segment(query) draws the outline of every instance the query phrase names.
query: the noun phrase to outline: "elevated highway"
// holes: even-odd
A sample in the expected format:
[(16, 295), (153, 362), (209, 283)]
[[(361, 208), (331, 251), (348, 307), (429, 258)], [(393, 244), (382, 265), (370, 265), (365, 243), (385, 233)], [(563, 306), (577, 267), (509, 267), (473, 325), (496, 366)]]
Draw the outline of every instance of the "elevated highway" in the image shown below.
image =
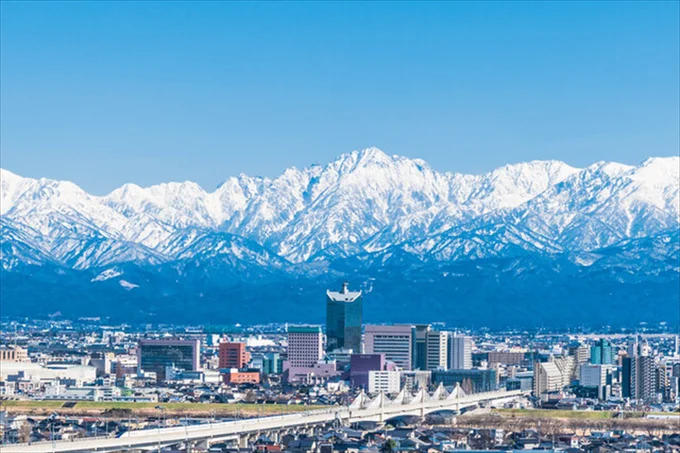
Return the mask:
[(431, 395), (422, 390), (415, 395), (410, 395), (403, 391), (392, 400), (382, 393), (373, 398), (369, 398), (362, 392), (349, 406), (336, 406), (328, 408), (278, 416), (270, 416), (234, 421), (188, 426), (129, 431), (117, 438), (86, 438), (69, 441), (51, 441), (28, 444), (11, 444), (0, 447), (1, 453), (100, 452), (158, 451), (163, 447), (182, 444), (188, 451), (197, 446), (206, 447), (213, 443), (229, 440), (236, 441), (243, 445), (263, 434), (275, 439), (280, 435), (293, 431), (305, 431), (311, 434), (314, 429), (335, 424), (349, 424), (362, 421), (372, 421), (383, 422), (391, 418), (406, 415), (424, 416), (433, 412), (448, 410), (457, 411), (482, 404), (498, 404), (525, 396), (528, 392), (519, 390), (487, 392), (467, 395), (457, 386), (451, 394), (441, 386)]

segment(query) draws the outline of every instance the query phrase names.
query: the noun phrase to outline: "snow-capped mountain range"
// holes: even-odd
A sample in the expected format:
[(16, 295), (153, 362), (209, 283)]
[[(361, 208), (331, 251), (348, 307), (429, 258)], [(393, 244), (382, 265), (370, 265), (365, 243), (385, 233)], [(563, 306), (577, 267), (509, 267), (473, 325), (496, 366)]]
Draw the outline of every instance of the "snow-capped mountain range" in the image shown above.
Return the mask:
[[(324, 290), (347, 278), (366, 293), (365, 318), (380, 322), (449, 321), (475, 324), (482, 317), (487, 325), (525, 325), (529, 323), (627, 323), (631, 310), (649, 322), (680, 318), (680, 157), (650, 158), (636, 166), (600, 161), (580, 170), (558, 161), (536, 161), (504, 166), (482, 175), (437, 172), (422, 160), (388, 155), (375, 148), (345, 154), (325, 166), (314, 165), (304, 169), (290, 168), (274, 179), (241, 175), (229, 178), (212, 193), (191, 182), (162, 184), (144, 188), (129, 183), (104, 196), (92, 196), (71, 182), (26, 178), (0, 169), (0, 276), (4, 315), (43, 316), (58, 311), (75, 316), (104, 315), (125, 320), (216, 320), (242, 322), (322, 320)], [(550, 310), (535, 308), (545, 300), (551, 300)]]
[[(248, 258), (281, 265), (382, 252), (396, 246), (425, 260), (432, 259), (440, 261), (495, 256), (525, 250), (548, 254), (591, 251), (629, 240), (676, 231), (680, 225), (679, 176), (680, 158), (650, 158), (636, 167), (601, 161), (581, 170), (558, 161), (537, 161), (503, 166), (489, 173), (477, 175), (438, 172), (421, 160), (388, 155), (375, 148), (346, 154), (327, 165), (288, 169), (276, 179), (246, 176), (230, 177), (212, 193), (191, 182), (161, 184), (146, 188), (129, 183), (104, 196), (92, 196), (71, 182), (25, 178), (1, 169), (2, 263), (5, 270), (24, 263), (36, 264), (50, 261), (69, 268), (86, 269), (126, 262), (155, 264), (202, 255), (253, 255)], [(241, 240), (224, 239), (239, 236)]]

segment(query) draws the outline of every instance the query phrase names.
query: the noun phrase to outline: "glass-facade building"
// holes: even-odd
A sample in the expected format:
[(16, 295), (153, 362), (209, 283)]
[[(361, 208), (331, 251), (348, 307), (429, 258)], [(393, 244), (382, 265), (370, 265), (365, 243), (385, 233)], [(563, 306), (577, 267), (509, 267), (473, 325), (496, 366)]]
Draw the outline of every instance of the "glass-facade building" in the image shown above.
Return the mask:
[(166, 372), (166, 367), (172, 367), (187, 371), (198, 371), (199, 367), (200, 340), (160, 339), (143, 339), (139, 341), (137, 349), (138, 363), (138, 369), (148, 372), (155, 372), (159, 382), (165, 380)]
[(614, 356), (612, 346), (608, 340), (604, 339), (600, 339), (595, 345), (591, 347), (591, 354), (590, 363), (595, 364), (610, 365), (614, 363)]
[(350, 349), (355, 353), (361, 353), (362, 317), (362, 295), (361, 291), (349, 291), (347, 282), (345, 282), (341, 291), (337, 292), (331, 291), (327, 291), (326, 311), (326, 329), (327, 343), (326, 347), (327, 351), (332, 351), (338, 349)]
[(279, 353), (275, 352), (269, 352), (267, 353), (259, 353), (253, 354), (249, 368), (261, 370), (259, 371), (265, 375), (273, 375), (282, 374), (283, 370), (283, 360)]
[(430, 324), (419, 324), (412, 327), (412, 339), (413, 343), (412, 352), (413, 356), (411, 361), (414, 370), (427, 370), (427, 336), (430, 329)]
[(262, 372), (265, 374), (282, 374), (282, 365), (283, 361), (278, 353), (272, 352), (264, 355), (263, 360), (263, 365)]

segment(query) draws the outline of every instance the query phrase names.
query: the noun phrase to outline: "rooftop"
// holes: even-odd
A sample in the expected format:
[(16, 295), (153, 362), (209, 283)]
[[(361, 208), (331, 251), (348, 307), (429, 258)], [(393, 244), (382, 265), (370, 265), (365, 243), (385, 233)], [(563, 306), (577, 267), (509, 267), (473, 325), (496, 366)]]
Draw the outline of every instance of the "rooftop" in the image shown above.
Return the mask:
[(288, 333), (320, 333), (321, 331), (321, 327), (319, 326), (288, 326), (288, 330), (287, 328)]
[(344, 282), (341, 290), (339, 292), (327, 290), (327, 296), (329, 300), (340, 302), (353, 302), (357, 299), (362, 295), (362, 291), (349, 291), (348, 286), (348, 282)]

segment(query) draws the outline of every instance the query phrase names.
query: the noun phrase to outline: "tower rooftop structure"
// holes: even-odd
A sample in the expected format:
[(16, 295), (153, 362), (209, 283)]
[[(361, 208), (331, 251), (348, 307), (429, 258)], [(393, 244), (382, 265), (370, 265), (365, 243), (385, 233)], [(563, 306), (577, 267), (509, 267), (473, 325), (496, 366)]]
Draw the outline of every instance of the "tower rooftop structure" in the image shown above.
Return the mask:
[(344, 282), (341, 291), (335, 291), (327, 290), (327, 295), (330, 300), (337, 302), (353, 302), (357, 299), (362, 295), (362, 291), (350, 291), (348, 287), (348, 282)]

